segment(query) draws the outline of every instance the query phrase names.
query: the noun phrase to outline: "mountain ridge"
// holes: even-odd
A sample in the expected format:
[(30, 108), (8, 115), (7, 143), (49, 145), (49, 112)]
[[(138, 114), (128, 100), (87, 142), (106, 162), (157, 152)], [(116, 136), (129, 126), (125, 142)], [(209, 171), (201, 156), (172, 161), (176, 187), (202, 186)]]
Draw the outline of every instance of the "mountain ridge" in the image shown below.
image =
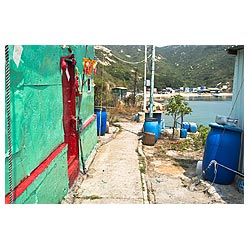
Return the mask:
[[(228, 83), (232, 88), (234, 68), (234, 56), (227, 54), (226, 49), (231, 45), (169, 45), (171, 46), (156, 47), (155, 76), (154, 84), (157, 89), (168, 87), (176, 88), (185, 87), (197, 87), (199, 86), (214, 87), (219, 83)], [(99, 64), (99, 69), (96, 76), (96, 80), (108, 82), (112, 86), (123, 86), (130, 89), (134, 87), (135, 77), (137, 77), (137, 88), (141, 90), (143, 88), (144, 66), (144, 62), (145, 45), (100, 45), (94, 47)], [(148, 60), (147, 67), (147, 79), (151, 79), (151, 60), (150, 55), (152, 46), (148, 46), (147, 53)]]

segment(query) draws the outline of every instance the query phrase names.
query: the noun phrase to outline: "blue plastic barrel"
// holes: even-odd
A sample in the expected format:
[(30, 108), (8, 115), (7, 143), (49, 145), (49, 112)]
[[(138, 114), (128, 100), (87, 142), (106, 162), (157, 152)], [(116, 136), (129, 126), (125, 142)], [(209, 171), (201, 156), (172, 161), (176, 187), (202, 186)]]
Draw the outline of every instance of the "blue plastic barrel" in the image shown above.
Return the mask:
[(189, 123), (187, 122), (182, 122), (182, 128), (188, 130), (189, 130)]
[(106, 109), (104, 108), (94, 108), (94, 112), (97, 116), (97, 133), (98, 137), (100, 134), (101, 136), (105, 134), (106, 130), (107, 116)]
[(197, 127), (196, 123), (190, 122), (189, 121), (189, 125), (188, 132), (195, 133), (197, 132)]
[[(162, 112), (153, 112), (153, 118), (156, 118), (158, 122), (159, 126), (159, 135), (161, 133), (161, 129), (162, 117)], [(149, 115), (149, 113), (145, 113), (145, 119), (150, 118)]]
[(155, 135), (155, 140), (157, 141), (159, 136), (160, 126), (158, 122), (158, 119), (156, 118), (146, 118), (144, 124), (144, 132), (154, 133)]
[(181, 129), (180, 130), (180, 138), (186, 138), (187, 136), (187, 129), (183, 129), (185, 128)]
[(215, 167), (213, 163), (208, 169), (209, 164), (213, 159), (220, 164), (232, 170), (238, 171), (238, 166), (240, 154), (241, 146), (241, 136), (242, 130), (239, 128), (226, 125), (225, 126), (214, 123), (209, 124), (211, 129), (208, 135), (206, 142), (202, 164), (203, 176), (206, 179), (212, 182), (213, 181), (219, 184), (223, 184), (227, 185), (233, 182), (236, 174), (231, 171), (226, 169), (219, 165), (216, 166), (217, 172), (215, 174)]

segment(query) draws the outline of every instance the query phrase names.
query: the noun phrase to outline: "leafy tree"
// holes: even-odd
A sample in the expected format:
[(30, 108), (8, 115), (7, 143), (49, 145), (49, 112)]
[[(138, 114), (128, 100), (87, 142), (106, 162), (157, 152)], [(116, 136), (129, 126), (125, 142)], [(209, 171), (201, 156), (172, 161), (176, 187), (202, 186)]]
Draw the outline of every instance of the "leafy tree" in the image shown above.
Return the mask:
[(94, 99), (94, 105), (97, 106), (107, 106), (111, 104), (112, 104), (113, 100), (111, 93), (109, 90), (107, 82), (101, 81), (101, 79), (97, 78), (96, 80), (95, 78), (95, 83), (94, 92), (95, 90)]
[(173, 124), (173, 132), (172, 137), (174, 137), (174, 131), (176, 127), (177, 129), (178, 119), (182, 118), (183, 120), (183, 116), (191, 113), (192, 111), (192, 110), (188, 105), (183, 96), (179, 95), (175, 95), (168, 99), (168, 103), (165, 105), (166, 109), (166, 115), (171, 115), (173, 118), (174, 123)]

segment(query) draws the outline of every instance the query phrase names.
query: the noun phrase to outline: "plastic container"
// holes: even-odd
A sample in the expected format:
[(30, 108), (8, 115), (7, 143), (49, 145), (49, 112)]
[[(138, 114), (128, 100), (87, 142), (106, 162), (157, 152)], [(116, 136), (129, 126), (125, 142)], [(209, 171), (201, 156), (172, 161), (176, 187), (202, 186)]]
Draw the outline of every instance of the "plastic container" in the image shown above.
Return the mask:
[(182, 122), (182, 128), (188, 130), (189, 130), (189, 123), (187, 122)]
[(197, 132), (197, 127), (196, 123), (190, 122), (189, 123), (189, 127), (188, 132), (195, 133)]
[(211, 128), (206, 141), (202, 165), (203, 173), (204, 178), (210, 181), (214, 181), (215, 183), (227, 185), (233, 182), (236, 174), (233, 172), (224, 168), (221, 166), (217, 165), (217, 173), (214, 172), (215, 168), (213, 163), (208, 169), (209, 164), (213, 160), (217, 161), (220, 164), (230, 169), (237, 171), (238, 169), (239, 160), (241, 147), (241, 136), (242, 130), (236, 127), (225, 125), (225, 126), (214, 123), (208, 124)]
[(198, 176), (202, 174), (202, 161), (198, 161), (196, 167), (196, 175), (198, 175)]
[[(162, 129), (162, 112), (153, 112), (153, 118), (156, 118), (158, 122), (159, 128), (159, 134), (161, 133)], [(149, 118), (149, 113), (145, 113), (145, 119)], [(164, 129), (165, 127), (165, 121), (164, 123)]]
[(98, 137), (100, 134), (101, 136), (105, 134), (106, 130), (107, 116), (106, 109), (104, 108), (99, 108), (95, 107), (94, 110), (94, 112), (97, 116), (97, 133)]
[(217, 115), (215, 121), (217, 123), (221, 125), (237, 126), (238, 124), (238, 119), (232, 118), (225, 116), (223, 116)]
[(180, 138), (186, 138), (187, 136), (187, 129), (182, 128), (181, 130), (180, 128)]
[(144, 132), (154, 133), (155, 135), (155, 141), (157, 141), (159, 136), (160, 126), (158, 122), (158, 119), (156, 118), (146, 118), (144, 124)]
[[(162, 117), (162, 112), (153, 112), (153, 118), (157, 118), (159, 125), (161, 123)], [(145, 119), (150, 118), (149, 115), (149, 113), (145, 113)]]

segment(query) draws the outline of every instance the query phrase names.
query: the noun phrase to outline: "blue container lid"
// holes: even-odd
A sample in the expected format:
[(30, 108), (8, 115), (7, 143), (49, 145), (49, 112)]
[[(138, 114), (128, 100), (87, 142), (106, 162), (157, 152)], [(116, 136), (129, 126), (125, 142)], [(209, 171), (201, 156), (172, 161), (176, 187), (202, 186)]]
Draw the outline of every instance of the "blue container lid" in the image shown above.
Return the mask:
[(148, 122), (158, 121), (158, 119), (156, 118), (152, 118), (149, 117), (145, 118), (145, 121)]
[(104, 107), (99, 106), (95, 106), (94, 109), (96, 111), (100, 111), (102, 110), (106, 111), (106, 108)]
[(194, 122), (189, 122), (190, 125), (195, 125), (196, 127), (196, 123)]
[(222, 125), (215, 123), (211, 123), (208, 125), (212, 128), (215, 128), (223, 130), (227, 130), (241, 133), (242, 131), (242, 129), (241, 128), (227, 125)]

